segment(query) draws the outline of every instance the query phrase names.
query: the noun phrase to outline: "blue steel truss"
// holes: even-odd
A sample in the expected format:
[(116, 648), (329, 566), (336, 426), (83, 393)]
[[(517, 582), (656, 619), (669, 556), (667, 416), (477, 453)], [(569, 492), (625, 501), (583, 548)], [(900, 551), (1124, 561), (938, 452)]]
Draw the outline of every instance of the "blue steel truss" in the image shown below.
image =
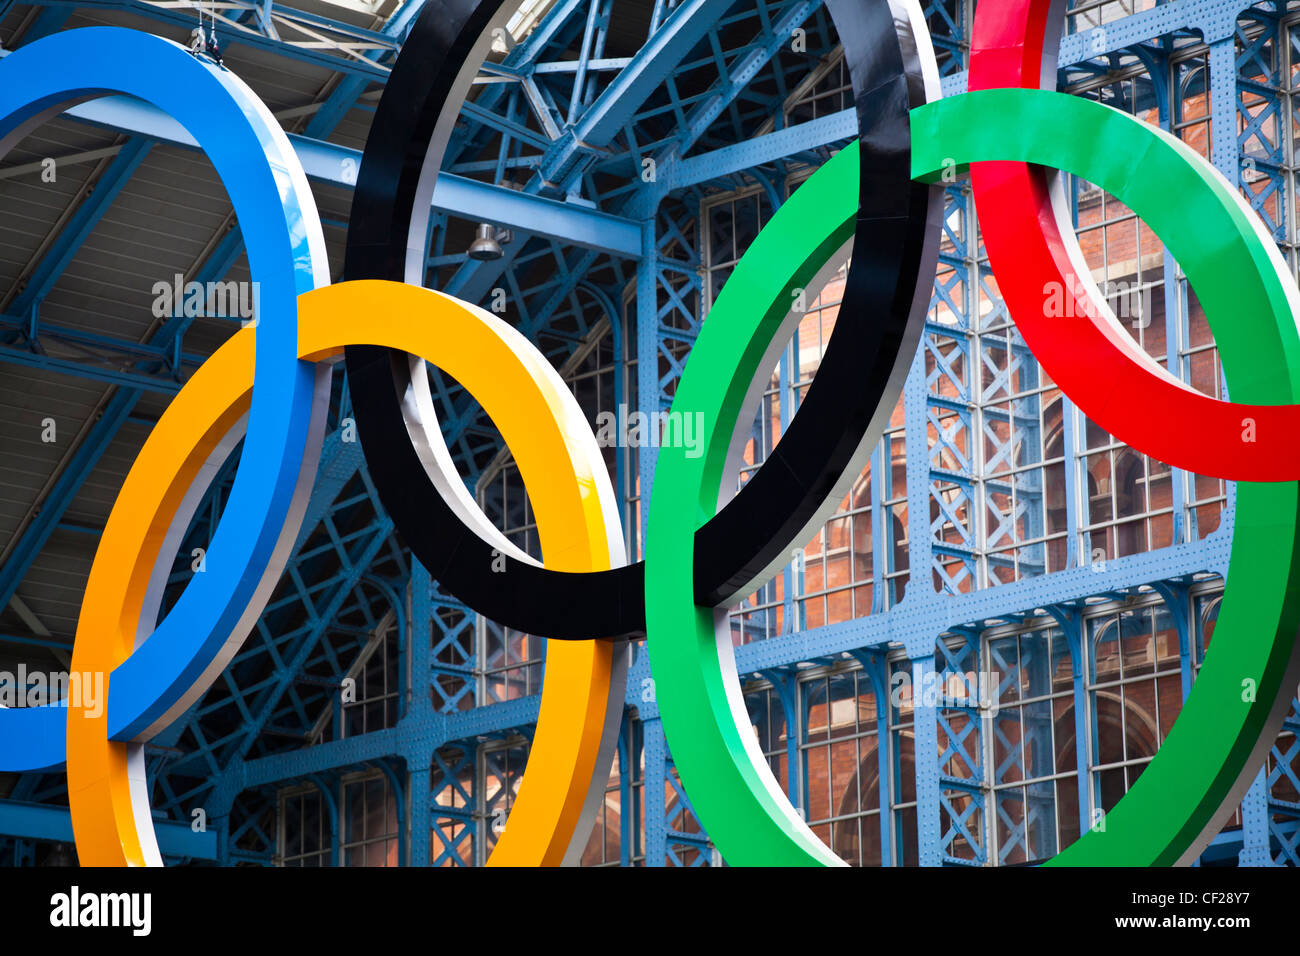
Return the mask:
[[(794, 804), (834, 844), (839, 824), (813, 806), (810, 676), (861, 673), (876, 749), (857, 772), (870, 774), (874, 810), (854, 839), (877, 841), (883, 864), (992, 865), (1043, 858), (1060, 847), (1054, 820), (1067, 789), (1085, 826), (1108, 807), (1087, 746), (1075, 746), (1075, 765), (1047, 795), (1055, 733), (1088, 740), (1096, 609), (1156, 608), (1177, 638), (1181, 691), (1188, 691), (1213, 618), (1206, 583), (1225, 571), (1234, 519), (1229, 485), (1216, 528), (1198, 529), (1193, 477), (1174, 472), (1170, 544), (1098, 561), (1078, 506), (1068, 504), (1061, 533), (1040, 472), (1061, 457), (1067, 503), (1087, 499), (1082, 416), (1061, 398), (1057, 452), (1048, 451), (1041, 373), (996, 299), (968, 191), (954, 183), (927, 332), (903, 391), (904, 477), (896, 491), (885, 448), (873, 455), (873, 512), (900, 496), (901, 555), (880, 519), (872, 526), (871, 613), (810, 629), (800, 608), (807, 570), (797, 561), (766, 592), (775, 602), (762, 632), (742, 624), (737, 659), (757, 726)], [(506, 315), (560, 367), (595, 340), (610, 339), (616, 398), (648, 411), (666, 409), (707, 310), (705, 207), (719, 193), (757, 186), (771, 211), (782, 203), (793, 174), (824, 161), (856, 128), (846, 101), (807, 120), (787, 119), (809, 73), (834, 69), (835, 35), (821, 0), (684, 0), (643, 5), (639, 51), (625, 51), (629, 12), (612, 0), (555, 0), (531, 32), (488, 65), (452, 136), (430, 236), (428, 283), (490, 306), (503, 290)], [(489, 854), (519, 784), (537, 714), (535, 683), (503, 693), (489, 685), (503, 658), (490, 629), (444, 593), (403, 549), (367, 478), (339, 373), (320, 472), (292, 562), (256, 629), (216, 686), (149, 748), (152, 797), (171, 861), (347, 863), (388, 841), (388, 863), (475, 866)], [(1297, 235), (1291, 65), (1300, 61), (1300, 4), (1223, 0), (1113, 1), (1074, 16), (1062, 49), (1061, 87), (1137, 112), (1151, 111), (1174, 132), (1207, 118), (1211, 161), (1238, 182), (1294, 265)], [(121, 103), (80, 107), (82, 118), (116, 127), (126, 138), (0, 320), (0, 359), (92, 378), (118, 389), (0, 571), (0, 605), (7, 603), (145, 389), (172, 393), (201, 357), (183, 351), (184, 319), (170, 320), (144, 345), (68, 329), (41, 316), (40, 303), (155, 142), (184, 143), (183, 135), (147, 110)], [(366, 29), (265, 2), (221, 3), (221, 40), (329, 69), (339, 80), (294, 141), (311, 176), (340, 186), (353, 151), (327, 141), (335, 128), (384, 77), (419, 4), (402, 2), (379, 29)], [(643, 648), (637, 648), (596, 862), (701, 866), (719, 862), (673, 769)], [(1216, 840), (1205, 859), (1300, 866), (1300, 721), (1295, 703), (1286, 727), (1242, 806), (1239, 825)], [(0, 860), (31, 865), (69, 837), (61, 773), (23, 775), (0, 803)], [(495, 429), (457, 384), (433, 375), (447, 442), (471, 489), (492, 472), (501, 447)], [(947, 92), (963, 90), (973, 3), (933, 0), (925, 6)], [(619, 449), (614, 466), (634, 553), (654, 474), (655, 448)], [(179, 553), (170, 595), (185, 583), (221, 511), (230, 466), (215, 479)], [(1184, 371), (1188, 292), (1166, 254), (1162, 287), (1170, 369)], [(995, 693), (1058, 694), (1073, 719), (1055, 723), (1031, 707), (990, 716), (974, 674), (998, 673)], [(470, 261), (458, 243), (466, 221), (510, 229), (497, 263)], [(63, 27), (78, 3), (3, 1), (0, 16), (19, 6), (36, 10), (22, 43)], [(358, 833), (352, 810), (361, 786), (393, 804), (388, 833)], [(40, 343), (64, 337), (123, 360), (111, 368), (50, 359)], [(95, 4), (166, 24), (193, 26), (193, 11), (136, 0)], [(241, 253), (237, 231), (215, 242), (199, 280), (221, 279)], [(950, 688), (950, 696), (899, 702), (890, 692), (901, 680)], [(329, 37), (329, 45), (294, 43), (300, 26)], [(786, 355), (775, 378), (786, 395), (795, 372)], [(207, 838), (187, 839), (197, 812), (208, 822)], [(520, 505), (501, 517), (513, 528), (528, 523)], [(886, 598), (885, 573), (905, 572)]]

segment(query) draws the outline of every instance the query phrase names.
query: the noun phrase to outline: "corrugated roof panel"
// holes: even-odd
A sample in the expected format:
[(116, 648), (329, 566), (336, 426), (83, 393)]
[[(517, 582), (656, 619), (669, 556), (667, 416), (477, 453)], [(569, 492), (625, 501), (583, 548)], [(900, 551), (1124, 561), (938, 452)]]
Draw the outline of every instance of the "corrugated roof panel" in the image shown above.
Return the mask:
[[(43, 322), (132, 341), (146, 341), (162, 323), (152, 314), (154, 283), (194, 273), (224, 234), (232, 215), (229, 199), (211, 164), (200, 152), (162, 144), (154, 145), (46, 296), (40, 314)], [(93, 430), (95, 417), (116, 389), (99, 381), (4, 362), (0, 367), (0, 493), (0, 552), (18, 539), (76, 449), (79, 437)], [(61, 221), (75, 209), (88, 178), (114, 160), (112, 154), (83, 158), (81, 154), (123, 142), (117, 133), (58, 118), (42, 126), (11, 151), (0, 166), (0, 295), (15, 295), (19, 277), (40, 261), (43, 244), (58, 235)], [(102, 526), (149, 429), (167, 406), (168, 395), (145, 391), (136, 404), (133, 415), (110, 442), (20, 584), (19, 595), (49, 630), (62, 639), (74, 634), (81, 597)], [(245, 46), (223, 32), (226, 66), (258, 92), (291, 132), (304, 130), (335, 83), (333, 71)], [(189, 31), (118, 10), (78, 8), (68, 22), (68, 28), (107, 24), (131, 26), (187, 43)], [(207, 356), (237, 330), (237, 321), (201, 316), (184, 335), (185, 352)], [(349, 215), (352, 192), (338, 186), (311, 184), (322, 219), (341, 224)], [(372, 114), (355, 107), (343, 118), (331, 139), (353, 148), (363, 147)], [(97, 358), (96, 349), (48, 340), (47, 352), (109, 367), (131, 368), (131, 360)], [(59, 159), (55, 183), (42, 183), (36, 169), (5, 178), (2, 167), (36, 163), (48, 155)], [(341, 277), (344, 230), (328, 223), (325, 227), (332, 279)], [(30, 632), (11, 608), (0, 608), (0, 634)], [(0, 36), (9, 42), (26, 17), (13, 13), (0, 21)], [(242, 252), (225, 280), (249, 281), (248, 266)], [(372, 27), (374, 20), (330, 8), (327, 15)], [(57, 440), (41, 442), (41, 421), (55, 419)], [(6, 652), (44, 658), (43, 650), (6, 646)]]

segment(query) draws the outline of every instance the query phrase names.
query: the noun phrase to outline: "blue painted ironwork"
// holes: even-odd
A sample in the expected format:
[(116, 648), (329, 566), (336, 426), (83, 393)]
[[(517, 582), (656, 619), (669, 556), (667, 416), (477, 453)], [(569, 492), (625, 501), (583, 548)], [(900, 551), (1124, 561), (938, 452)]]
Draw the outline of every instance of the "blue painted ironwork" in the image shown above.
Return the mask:
[[(114, 394), (104, 409), (101, 417), (83, 441), (41, 505), (40, 513), (22, 535), (0, 571), (0, 606), (6, 605), (50, 536), (59, 525), (86, 479), (132, 413), (143, 393), (140, 389), (125, 388)], [(240, 245), (238, 232), (231, 231), (217, 246), (194, 279), (201, 284), (217, 280), (227, 272), (237, 257)], [(150, 345), (162, 356), (179, 347), (185, 332), (195, 319), (180, 314), (162, 325), (150, 340)], [(166, 374), (177, 388), (178, 368), (161, 369), (162, 362), (137, 363), (136, 369), (141, 376)]]
[[(0, 833), (19, 835), (28, 839), (72, 844), (73, 839), (72, 821), (68, 809), (45, 805), (25, 803), (13, 800), (0, 801)], [(196, 832), (188, 824), (163, 822), (158, 825), (158, 840), (163, 853), (172, 858), (215, 860), (217, 855), (216, 833), (210, 831)]]
[[(1014, 660), (986, 635), (990, 627), (1057, 633), (1069, 658), (1067, 692), (1078, 742), (1094, 733), (1088, 686), (1089, 601), (1142, 599), (1153, 588), (1177, 636), (1184, 693), (1198, 665), (1195, 583), (1224, 570), (1232, 534), (1232, 486), (1217, 530), (1200, 532), (1180, 473), (1174, 475), (1175, 532), (1170, 546), (1097, 563), (1082, 528), (1088, 476), (1078, 461), (1087, 426), (1067, 399), (1059, 402), (1067, 523), (1062, 571), (1033, 543), (1046, 535), (1044, 490), (1007, 477), (1004, 464), (1043, 444), (1038, 399), (1023, 396), (994, 413), (987, 395), (1037, 386), (1032, 358), (1012, 331), (990, 365), (988, 332), (998, 314), (968, 195), (953, 185), (933, 321), (905, 387), (907, 587), (886, 600), (884, 576), (895, 546), (883, 520), (872, 524), (872, 614), (812, 629), (800, 624), (801, 567), (784, 574), (783, 627), (737, 648), (737, 669), (779, 700), (791, 800), (807, 807), (805, 674), (862, 668), (874, 687), (882, 863), (996, 865), (1040, 851), (1049, 806), (1041, 792), (1009, 793), (1008, 778), (1041, 775), (1052, 728), (1027, 718), (1022, 742), (967, 697), (955, 707), (915, 698), (905, 712), (890, 698), (900, 673), (921, 689), (927, 680), (992, 669), (1041, 689), (1056, 663), (1031, 646)], [(468, 263), (447, 240), (447, 217), (434, 224), (430, 267), (446, 287), (482, 299), (500, 285), (511, 317), (558, 365), (591, 335), (611, 334), (617, 361), (636, 360), (635, 378), (618, 373), (619, 394), (647, 412), (664, 408), (704, 315), (699, 202), (710, 192), (756, 183), (776, 195), (799, 164), (815, 165), (852, 131), (852, 115), (839, 110), (787, 127), (783, 106), (810, 64), (777, 54), (793, 26), (807, 25), (810, 61), (829, 52), (834, 40), (817, 3), (657, 4), (644, 56), (613, 58), (606, 47), (617, 6), (602, 0), (558, 0), (535, 29), (496, 63), (452, 136), (447, 168), (474, 184), (446, 213), (516, 228), (499, 266)], [(346, 442), (347, 392), (340, 388), (316, 494), (290, 574), (232, 670), (150, 755), (157, 805), (179, 824), (199, 805), (210, 811), (221, 861), (275, 862), (277, 792), (307, 781), (336, 802), (345, 775), (376, 770), (411, 802), (402, 852), (412, 865), (481, 863), (537, 716), (535, 695), (490, 704), (479, 688), (485, 666), (473, 616), (445, 595), (397, 548)], [(1215, 164), (1241, 181), (1284, 249), (1295, 248), (1291, 168), (1274, 129), (1288, 129), (1291, 89), (1280, 58), (1290, 39), (1287, 4), (1234, 0), (1175, 0), (1090, 28), (1082, 15), (1063, 43), (1061, 81), (1127, 109), (1154, 109), (1165, 129), (1180, 129), (1182, 102), (1208, 94)], [(620, 859), (625, 863), (709, 865), (714, 856), (673, 774), (643, 654), (629, 675), (618, 787)], [(1218, 837), (1205, 859), (1300, 865), (1300, 809), (1281, 795), (1295, 792), (1299, 726), (1294, 715), (1243, 805), (1241, 828)], [(323, 714), (338, 727), (338, 686), (389, 610), (408, 617), (398, 642), (413, 683), (395, 719), (376, 731), (309, 741)], [(334, 66), (343, 78), (296, 145), (320, 178), (346, 186), (342, 163), (354, 154), (319, 142), (378, 76), (365, 69)], [(471, 487), (499, 447), (494, 433), (453, 383), (435, 381), (448, 443)], [(926, 8), (948, 92), (963, 89), (972, 5), (964, 0), (931, 0)], [(1180, 370), (1187, 336), (1187, 291), (1164, 256), (1167, 362)], [(619, 449), (620, 490), (644, 504), (654, 469), (654, 448)], [(1085, 827), (1101, 808), (1088, 747), (1078, 746), (1072, 783)], [(1208, 46), (1209, 79), (1173, 72), (1182, 42)], [(60, 783), (51, 775), (24, 778), (16, 792), (25, 801), (57, 800)], [(219, 479), (185, 546), (200, 546), (228, 485)], [(673, 77), (694, 68), (720, 78), (685, 97)], [(1127, 88), (1110, 80), (1111, 71), (1136, 64), (1146, 71)], [(3, 851), (30, 861), (32, 834), (24, 832)], [(264, 31), (265, 10), (250, 2), (242, 23)], [(537, 202), (555, 210), (559, 225), (537, 228)], [(250, 45), (301, 58), (261, 33)], [(389, 41), (401, 37), (403, 5), (383, 33)], [(877, 451), (872, 471), (889, 472), (890, 459)], [(889, 496), (873, 481), (874, 514)], [(135, 368), (146, 371), (156, 356), (136, 353)], [(653, 182), (640, 178), (644, 160), (655, 160)]]

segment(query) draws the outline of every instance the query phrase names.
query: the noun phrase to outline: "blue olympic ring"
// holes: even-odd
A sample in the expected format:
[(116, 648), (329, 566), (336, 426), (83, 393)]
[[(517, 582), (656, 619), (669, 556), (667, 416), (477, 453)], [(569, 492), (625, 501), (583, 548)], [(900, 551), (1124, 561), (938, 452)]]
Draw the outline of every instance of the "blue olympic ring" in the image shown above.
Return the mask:
[[(260, 607), (258, 591), (275, 585), (271, 569), (296, 502), (300, 504), (316, 455), (307, 442), (320, 440), (310, 421), (319, 404), (315, 367), (297, 358), (297, 295), (330, 283), (324, 239), (308, 182), (284, 132), (262, 101), (235, 75), (199, 60), (170, 40), (126, 28), (96, 27), (55, 33), (0, 59), (0, 156), (42, 123), (80, 101), (121, 93), (145, 100), (179, 122), (208, 157), (226, 189), (238, 219), (263, 314), (256, 315), (256, 377), (241, 458), (223, 515), (205, 556), (205, 572), (194, 576), (173, 608), (129, 658), (111, 673), (108, 683), (109, 737), (121, 741), (143, 740), (183, 712), (207, 684), (199, 678), (224, 666), (237, 645), (231, 639), (251, 607)], [(0, 711), (5, 770), (24, 771), (57, 767), (65, 758), (67, 709), (45, 706)]]

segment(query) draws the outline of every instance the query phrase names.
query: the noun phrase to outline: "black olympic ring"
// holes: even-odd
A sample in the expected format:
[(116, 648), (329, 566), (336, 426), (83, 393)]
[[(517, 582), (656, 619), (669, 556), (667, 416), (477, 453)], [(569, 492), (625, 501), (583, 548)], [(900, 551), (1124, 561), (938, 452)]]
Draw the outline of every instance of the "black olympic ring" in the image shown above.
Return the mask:
[[(908, 0), (827, 0), (852, 80), (861, 156), (860, 199), (844, 296), (824, 357), (796, 415), (761, 468), (696, 534), (695, 593), (699, 606), (732, 604), (788, 561), (789, 549), (824, 523), (859, 474), (886, 425), (919, 344), (937, 260), (943, 205), (943, 188), (912, 181), (910, 111), (940, 95), (932, 51), (923, 38), (918, 42)], [(459, 479), (439, 467), (450, 462), (432, 415), (421, 365), (402, 352), (371, 346), (347, 346), (346, 363), (356, 421), (371, 479), (405, 543), (448, 592), (491, 620), (530, 634), (560, 639), (639, 636), (645, 632), (644, 564), (586, 573), (552, 571), (526, 560), (486, 523)], [(359, 171), (346, 243), (344, 279), (382, 279), (422, 283), (433, 188), (452, 127), (496, 30), (514, 9), (506, 0), (430, 0), (420, 12), (397, 60), (377, 108)]]

